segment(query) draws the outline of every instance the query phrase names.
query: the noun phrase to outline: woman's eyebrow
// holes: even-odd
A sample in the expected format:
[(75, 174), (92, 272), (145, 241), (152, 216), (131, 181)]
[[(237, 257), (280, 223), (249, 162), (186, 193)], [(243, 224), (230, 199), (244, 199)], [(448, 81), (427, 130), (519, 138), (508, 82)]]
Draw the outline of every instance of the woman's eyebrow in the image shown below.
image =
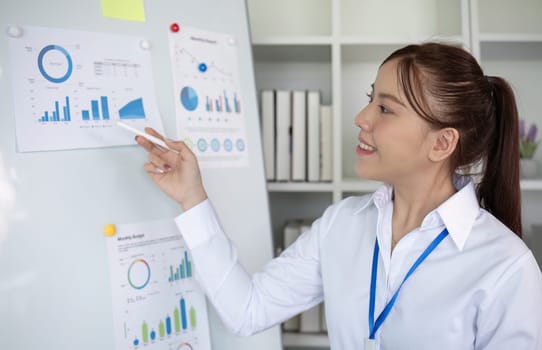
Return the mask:
[(406, 105), (397, 97), (391, 94), (385, 93), (378, 93), (377, 96), (381, 99), (387, 99), (391, 100), (396, 103), (406, 108)]

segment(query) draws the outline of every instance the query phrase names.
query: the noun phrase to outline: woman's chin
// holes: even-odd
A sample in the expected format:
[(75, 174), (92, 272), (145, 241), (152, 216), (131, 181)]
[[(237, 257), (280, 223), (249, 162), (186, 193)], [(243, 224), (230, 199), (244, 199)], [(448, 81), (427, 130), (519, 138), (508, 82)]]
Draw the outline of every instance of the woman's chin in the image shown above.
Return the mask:
[(356, 176), (361, 179), (364, 180), (374, 180), (378, 181), (380, 180), (378, 176), (375, 174), (361, 167), (356, 167)]

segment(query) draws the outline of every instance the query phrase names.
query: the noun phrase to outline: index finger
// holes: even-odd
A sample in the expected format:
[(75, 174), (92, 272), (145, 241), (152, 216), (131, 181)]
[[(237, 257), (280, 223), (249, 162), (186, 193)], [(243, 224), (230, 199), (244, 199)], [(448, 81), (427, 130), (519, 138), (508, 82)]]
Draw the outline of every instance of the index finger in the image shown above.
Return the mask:
[(165, 140), (164, 136), (157, 132), (157, 131), (150, 127), (146, 127), (145, 130), (145, 132), (162, 140), (165, 141)]

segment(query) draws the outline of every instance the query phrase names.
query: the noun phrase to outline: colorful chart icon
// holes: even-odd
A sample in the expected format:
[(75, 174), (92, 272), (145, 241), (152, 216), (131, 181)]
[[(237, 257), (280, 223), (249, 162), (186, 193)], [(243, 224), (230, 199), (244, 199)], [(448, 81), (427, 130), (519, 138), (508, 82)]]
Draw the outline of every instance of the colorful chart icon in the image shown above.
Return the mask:
[(220, 149), (220, 143), (217, 138), (213, 138), (211, 141), (211, 148), (214, 152), (218, 152)]
[(232, 148), (233, 148), (233, 144), (231, 140), (232, 139), (226, 138), (224, 141), (224, 148), (227, 152), (231, 152)]
[(200, 138), (197, 143), (198, 150), (202, 152), (205, 152), (207, 149), (207, 141), (205, 139), (201, 138)]
[(244, 151), (245, 147), (245, 143), (244, 143), (243, 139), (237, 139), (236, 144), (237, 149), (241, 152)]
[(69, 79), (73, 70), (73, 65), (71, 57), (66, 49), (57, 45), (48, 45), (41, 50), (38, 56), (38, 67), (40, 72), (45, 79), (53, 83), (62, 83)]
[(189, 86), (185, 86), (181, 91), (180, 95), (180, 99), (182, 104), (185, 109), (189, 111), (193, 111), (197, 108), (198, 104), (198, 97), (196, 92), (193, 88)]
[(143, 259), (135, 259), (130, 265), (128, 269), (128, 281), (131, 287), (135, 289), (141, 289), (145, 288), (148, 284), (150, 280), (151, 272), (149, 264)]

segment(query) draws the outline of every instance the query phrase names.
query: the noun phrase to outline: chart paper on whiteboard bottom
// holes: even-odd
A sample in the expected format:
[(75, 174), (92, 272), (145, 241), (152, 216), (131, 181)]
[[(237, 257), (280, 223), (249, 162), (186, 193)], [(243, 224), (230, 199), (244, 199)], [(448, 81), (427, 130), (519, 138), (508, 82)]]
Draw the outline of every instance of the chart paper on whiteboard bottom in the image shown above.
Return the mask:
[(194, 279), (194, 267), (189, 253), (181, 236), (172, 220), (132, 224), (118, 225), (116, 235), (107, 238), (113, 307), (113, 315), (116, 350), (140, 349), (153, 350), (211, 350), (206, 301), (203, 293)]

